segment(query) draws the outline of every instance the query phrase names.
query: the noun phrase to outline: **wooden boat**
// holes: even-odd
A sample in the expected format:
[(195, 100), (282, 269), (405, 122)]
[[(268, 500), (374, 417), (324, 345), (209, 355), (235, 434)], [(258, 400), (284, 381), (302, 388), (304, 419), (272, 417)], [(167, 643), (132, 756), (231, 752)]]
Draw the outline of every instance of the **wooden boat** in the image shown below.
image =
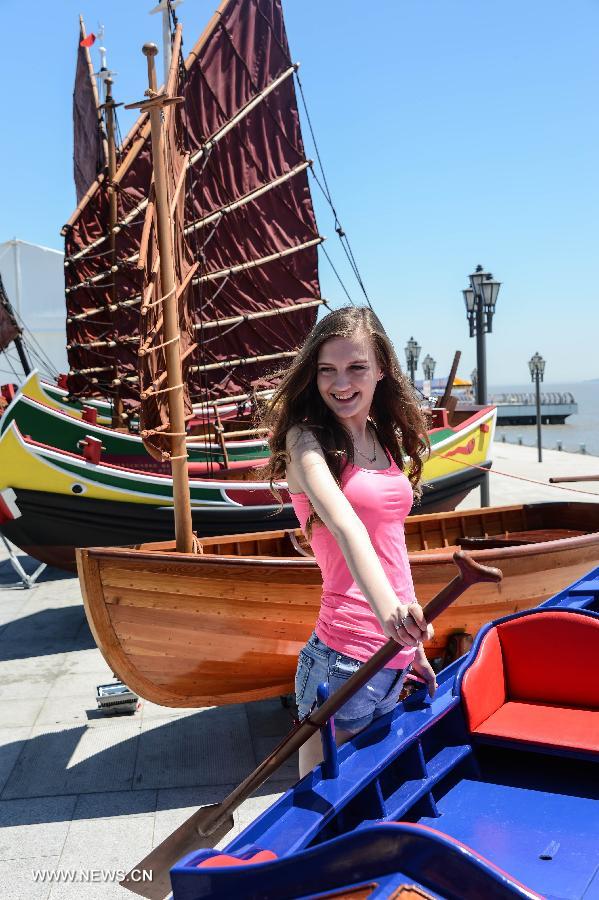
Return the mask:
[[(201, 555), (175, 553), (172, 543), (137, 548), (94, 548), (78, 550), (78, 567), (87, 617), (96, 641), (112, 670), (139, 695), (165, 706), (200, 706), (239, 702), (292, 692), (298, 652), (310, 633), (317, 618), (322, 584), (319, 570), (298, 529), (203, 539)], [(406, 538), (417, 596), (424, 605), (453, 574), (452, 552), (459, 546), (467, 547), (475, 560), (500, 568), (505, 576), (501, 585), (476, 585), (435, 622), (435, 637), (426, 650), (431, 658), (444, 657), (454, 634), (474, 635), (492, 617), (535, 606), (599, 562), (599, 504), (558, 502), (414, 516), (406, 520)]]
[[(332, 747), (323, 763), (302, 779), (220, 851), (205, 848), (188, 854), (170, 870), (174, 900), (227, 900), (232, 897), (259, 897), (263, 900), (387, 898), (397, 900), (557, 900), (589, 900), (599, 892), (599, 567), (538, 608), (495, 620), (481, 631), (468, 655), (438, 675), (439, 688), (432, 702), (420, 690), (336, 752)], [(569, 679), (555, 660), (555, 647), (576, 647), (576, 676)], [(130, 888), (145, 896), (159, 896), (148, 887)]]

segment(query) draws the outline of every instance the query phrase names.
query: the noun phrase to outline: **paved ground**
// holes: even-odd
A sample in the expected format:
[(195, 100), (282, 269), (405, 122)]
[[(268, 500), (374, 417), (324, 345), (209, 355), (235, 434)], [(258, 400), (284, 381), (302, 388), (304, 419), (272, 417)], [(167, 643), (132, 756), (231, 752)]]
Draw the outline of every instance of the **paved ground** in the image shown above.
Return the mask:
[[(48, 569), (33, 590), (22, 590), (0, 546), (0, 895), (15, 900), (129, 897), (116, 883), (51, 884), (34, 880), (34, 870), (89, 873), (128, 870), (202, 804), (221, 800), (269, 751), (290, 726), (290, 714), (276, 701), (200, 710), (173, 710), (145, 703), (134, 716), (114, 718), (100, 715), (95, 707), (95, 685), (111, 681), (111, 674), (92, 640), (83, 611), (78, 580)], [(533, 448), (496, 444), (495, 470), (544, 482), (551, 475), (588, 473), (599, 474), (599, 459), (546, 450), (544, 464), (539, 465)], [(584, 495), (491, 474), (491, 497), (494, 504), (546, 499), (586, 499)], [(294, 781), (297, 763), (292, 762), (238, 811), (235, 830), (244, 826)], [(599, 482), (572, 486), (599, 499)], [(464, 507), (479, 505), (476, 491), (464, 502)], [(34, 561), (21, 557), (29, 572), (35, 568)]]

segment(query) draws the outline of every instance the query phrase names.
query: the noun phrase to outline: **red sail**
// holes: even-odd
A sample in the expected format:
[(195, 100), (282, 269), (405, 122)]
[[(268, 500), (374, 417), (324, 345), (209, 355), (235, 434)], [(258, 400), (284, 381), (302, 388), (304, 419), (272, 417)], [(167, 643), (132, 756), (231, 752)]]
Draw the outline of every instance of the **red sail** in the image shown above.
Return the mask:
[(105, 165), (105, 157), (100, 114), (98, 107), (98, 99), (88, 45), (82, 42), (86, 37), (83, 21), (81, 18), (75, 81), (73, 96), (74, 164), (74, 174), (77, 202), (83, 197)]
[[(254, 386), (291, 356), (315, 321), (320, 298), (316, 246), (319, 240), (309, 189), (290, 58), (280, 0), (231, 0), (222, 4), (217, 15), (186, 61), (186, 77), (180, 88), (185, 100), (186, 143), (192, 162), (188, 176), (186, 212), (187, 237), (200, 267), (194, 279), (193, 292), (199, 348), (193, 355), (190, 386), (194, 400), (236, 394)], [(144, 215), (140, 205), (148, 195), (151, 178), (148, 125), (140, 122), (122, 153), (116, 175), (119, 227), (115, 239), (116, 271), (112, 272), (108, 250), (106, 189), (99, 183), (93, 198), (79, 209), (66, 228), (68, 334), (71, 371), (68, 388), (76, 394), (112, 394), (116, 384), (131, 407), (138, 399), (135, 338), (139, 332), (139, 307), (142, 285), (134, 258), (139, 249)]]

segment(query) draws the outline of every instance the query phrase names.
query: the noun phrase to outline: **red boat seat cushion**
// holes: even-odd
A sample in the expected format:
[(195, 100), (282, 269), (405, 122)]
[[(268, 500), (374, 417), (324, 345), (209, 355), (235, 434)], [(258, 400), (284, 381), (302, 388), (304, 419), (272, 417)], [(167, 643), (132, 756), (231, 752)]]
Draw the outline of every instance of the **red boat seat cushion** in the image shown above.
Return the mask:
[(227, 866), (239, 866), (255, 864), (274, 860), (278, 858), (274, 852), (269, 850), (259, 850), (247, 858), (243, 858), (223, 853), (218, 853), (204, 860), (198, 864), (198, 868), (207, 868)]
[[(489, 630), (483, 639), (474, 660), (465, 673), (462, 683), (462, 702), (468, 727), (472, 733), (498, 738), (530, 742), (548, 746), (599, 752), (599, 678), (597, 672), (599, 657), (599, 620), (576, 612), (552, 611), (527, 615), (504, 622)], [(566, 677), (563, 662), (566, 658), (573, 676)]]

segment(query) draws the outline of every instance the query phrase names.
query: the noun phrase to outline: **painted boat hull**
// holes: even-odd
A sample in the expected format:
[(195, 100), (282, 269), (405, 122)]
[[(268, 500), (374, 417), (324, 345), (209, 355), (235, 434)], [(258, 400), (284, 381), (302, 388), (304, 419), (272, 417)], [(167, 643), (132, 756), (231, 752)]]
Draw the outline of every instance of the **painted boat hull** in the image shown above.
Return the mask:
[[(268, 533), (205, 539), (202, 555), (177, 554), (165, 547), (78, 549), (78, 568), (88, 620), (97, 643), (113, 671), (142, 697), (165, 706), (203, 707), (275, 696), (292, 692), (298, 652), (312, 630), (318, 614), (322, 584), (319, 570), (313, 558), (298, 555), (288, 533)], [(571, 529), (576, 535), (529, 545), (470, 551), (475, 560), (501, 568), (505, 576), (500, 586), (476, 585), (435, 622), (436, 635), (426, 649), (430, 657), (442, 657), (452, 634), (463, 632), (473, 635), (491, 618), (535, 606), (599, 562), (599, 504), (556, 503), (411, 517), (405, 525), (416, 594), (423, 605), (454, 575), (452, 555), (458, 535), (465, 530), (472, 535), (522, 531), (523, 524), (530, 528)]]
[[(52, 512), (44, 517), (43, 528), (36, 519), (35, 504), (25, 503), (18, 524), (0, 520), (0, 529), (22, 549), (38, 559), (63, 568), (74, 568), (75, 546), (115, 545), (120, 542), (119, 518), (129, 519), (132, 526), (121, 543), (129, 545), (151, 540), (157, 533), (148, 522), (163, 521), (157, 509), (172, 509), (172, 479), (165, 473), (146, 472), (107, 463), (91, 463), (78, 454), (58, 449), (21, 434), (15, 421), (10, 421), (0, 436), (0, 494), (7, 490), (19, 494), (38, 493), (37, 504)], [(444, 510), (454, 505), (480, 482), (488, 466), (494, 423), (495, 409), (477, 412), (455, 433), (448, 429), (438, 429), (436, 452), (425, 464), (425, 491), (417, 510)], [(268, 507), (267, 516), (272, 512), (273, 500), (268, 484), (235, 477), (234, 470), (224, 479), (225, 472), (215, 472), (213, 477), (193, 477), (193, 466), (190, 486), (192, 507), (228, 507), (228, 513), (221, 527), (198, 530), (201, 535), (220, 533), (228, 534), (244, 530), (264, 530), (277, 525), (293, 527), (298, 523), (288, 512), (280, 521), (273, 518), (270, 523), (253, 526), (248, 518), (235, 512), (240, 506)], [(72, 498), (103, 501), (98, 517), (108, 523), (111, 517), (116, 526), (112, 538), (104, 525), (100, 526), (93, 505), (83, 503), (74, 541), (69, 503)], [(173, 537), (172, 531), (167, 535), (160, 525), (159, 540)], [(135, 516), (130, 515), (127, 504), (140, 507)]]
[[(106, 424), (91, 424), (63, 408), (58, 408), (40, 400), (35, 396), (37, 383), (32, 375), (7, 408), (0, 419), (0, 434), (7, 430), (11, 422), (15, 422), (20, 432), (29, 436), (32, 440), (52, 446), (56, 449), (74, 453), (80, 452), (81, 442), (89, 435), (102, 443), (101, 459), (107, 463), (129, 467), (141, 471), (170, 473), (170, 465), (153, 459), (144, 448), (141, 438), (135, 434), (117, 431)], [(230, 461), (236, 463), (246, 462), (249, 466), (263, 463), (268, 455), (267, 443), (260, 439), (227, 441), (227, 452)], [(189, 461), (192, 471), (209, 461), (217, 474), (225, 461), (219, 443), (198, 443), (196, 447), (191, 440), (188, 445)], [(203, 473), (207, 478), (212, 476), (207, 466)]]
[[(39, 398), (44, 394), (34, 372), (0, 418), (0, 436), (14, 422), (21, 433), (33, 440), (70, 453), (79, 453), (82, 442), (88, 436), (95, 438), (102, 446), (101, 460), (106, 463), (133, 468), (138, 471), (170, 473), (170, 467), (153, 459), (146, 451), (139, 435), (120, 432), (101, 424), (91, 424), (63, 407), (58, 409)], [(495, 421), (493, 408), (475, 411), (456, 428), (442, 427), (430, 430), (431, 456), (425, 463), (424, 480), (430, 485), (425, 491), (425, 504), (434, 496), (437, 510), (443, 507), (439, 504), (452, 504), (447, 508), (453, 508), (483, 477), (483, 473), (462, 464), (462, 459), (477, 465), (489, 466), (491, 440)], [(190, 474), (204, 477), (223, 476), (224, 459), (221, 447), (217, 443), (195, 445), (190, 441), (188, 447)], [(227, 441), (227, 451), (230, 462), (236, 466), (246, 463), (248, 467), (263, 464), (268, 455), (267, 442), (259, 439)]]

